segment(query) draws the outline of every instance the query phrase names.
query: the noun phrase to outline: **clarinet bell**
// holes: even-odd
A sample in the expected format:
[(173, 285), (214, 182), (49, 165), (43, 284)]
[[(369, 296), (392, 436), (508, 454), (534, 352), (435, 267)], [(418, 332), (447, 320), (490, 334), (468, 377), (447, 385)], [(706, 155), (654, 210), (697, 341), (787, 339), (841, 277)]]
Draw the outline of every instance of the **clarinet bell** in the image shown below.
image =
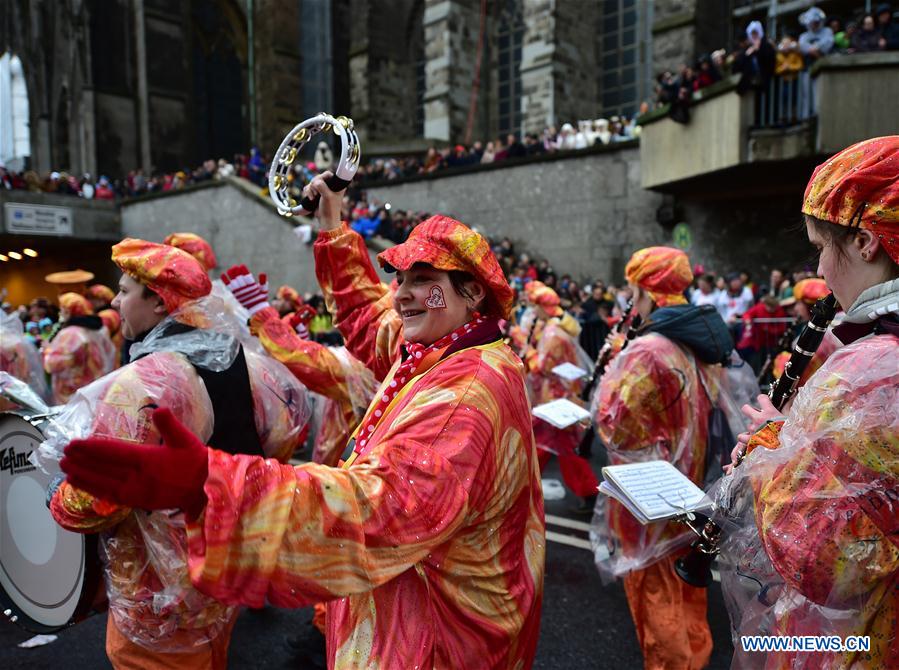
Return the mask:
[(712, 580), (711, 564), (715, 557), (713, 554), (703, 552), (697, 545), (698, 541), (692, 544), (688, 553), (675, 561), (675, 571), (680, 578), (688, 584), (697, 588), (707, 588)]

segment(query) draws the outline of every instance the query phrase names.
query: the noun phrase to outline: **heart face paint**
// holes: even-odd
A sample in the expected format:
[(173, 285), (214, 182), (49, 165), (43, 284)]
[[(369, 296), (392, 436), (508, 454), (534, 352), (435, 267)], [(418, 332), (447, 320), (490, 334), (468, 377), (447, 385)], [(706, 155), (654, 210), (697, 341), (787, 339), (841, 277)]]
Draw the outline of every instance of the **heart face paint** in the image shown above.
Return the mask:
[(429, 296), (425, 301), (425, 306), (429, 309), (433, 310), (440, 309), (446, 309), (447, 306), (444, 294), (442, 289), (439, 285), (435, 285), (430, 288)]

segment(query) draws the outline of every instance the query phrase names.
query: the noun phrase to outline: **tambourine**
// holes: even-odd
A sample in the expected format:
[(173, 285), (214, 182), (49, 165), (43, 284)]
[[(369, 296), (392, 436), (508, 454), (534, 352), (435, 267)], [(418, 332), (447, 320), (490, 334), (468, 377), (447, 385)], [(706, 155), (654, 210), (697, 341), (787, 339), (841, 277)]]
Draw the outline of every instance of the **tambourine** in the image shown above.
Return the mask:
[(361, 155), (361, 147), (352, 120), (344, 116), (334, 117), (325, 113), (321, 113), (306, 120), (294, 127), (281, 143), (272, 160), (269, 172), (269, 193), (280, 214), (284, 216), (313, 213), (318, 206), (319, 196), (302, 199), (299, 204), (288, 192), (290, 181), (288, 177), (292, 165), (297, 159), (302, 148), (314, 137), (320, 133), (331, 131), (341, 139), (340, 157), (333, 175), (325, 181), (332, 191), (339, 191), (345, 188), (353, 178), (358, 168)]

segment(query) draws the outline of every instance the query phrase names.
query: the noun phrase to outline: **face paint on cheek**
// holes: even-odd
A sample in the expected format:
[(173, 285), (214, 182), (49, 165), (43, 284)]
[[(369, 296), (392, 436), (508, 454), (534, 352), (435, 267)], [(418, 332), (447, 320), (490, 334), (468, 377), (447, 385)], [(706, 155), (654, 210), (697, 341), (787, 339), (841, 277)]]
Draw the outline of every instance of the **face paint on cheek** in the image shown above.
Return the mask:
[(442, 288), (438, 284), (430, 288), (429, 296), (425, 301), (425, 306), (429, 309), (433, 310), (440, 309), (446, 309), (447, 306), (444, 294)]

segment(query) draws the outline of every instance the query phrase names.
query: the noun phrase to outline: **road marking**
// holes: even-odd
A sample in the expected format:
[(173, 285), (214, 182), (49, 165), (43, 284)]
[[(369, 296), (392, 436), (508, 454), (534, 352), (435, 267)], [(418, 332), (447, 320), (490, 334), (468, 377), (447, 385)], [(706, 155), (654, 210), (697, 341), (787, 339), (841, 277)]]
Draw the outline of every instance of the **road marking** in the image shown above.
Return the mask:
[(591, 528), (590, 524), (583, 522), (547, 514), (545, 517), (546, 523), (558, 526), (589, 532)]
[(592, 552), (592, 546), (589, 541), (579, 538), (550, 531), (546, 531), (546, 538), (547, 540), (583, 549)]

